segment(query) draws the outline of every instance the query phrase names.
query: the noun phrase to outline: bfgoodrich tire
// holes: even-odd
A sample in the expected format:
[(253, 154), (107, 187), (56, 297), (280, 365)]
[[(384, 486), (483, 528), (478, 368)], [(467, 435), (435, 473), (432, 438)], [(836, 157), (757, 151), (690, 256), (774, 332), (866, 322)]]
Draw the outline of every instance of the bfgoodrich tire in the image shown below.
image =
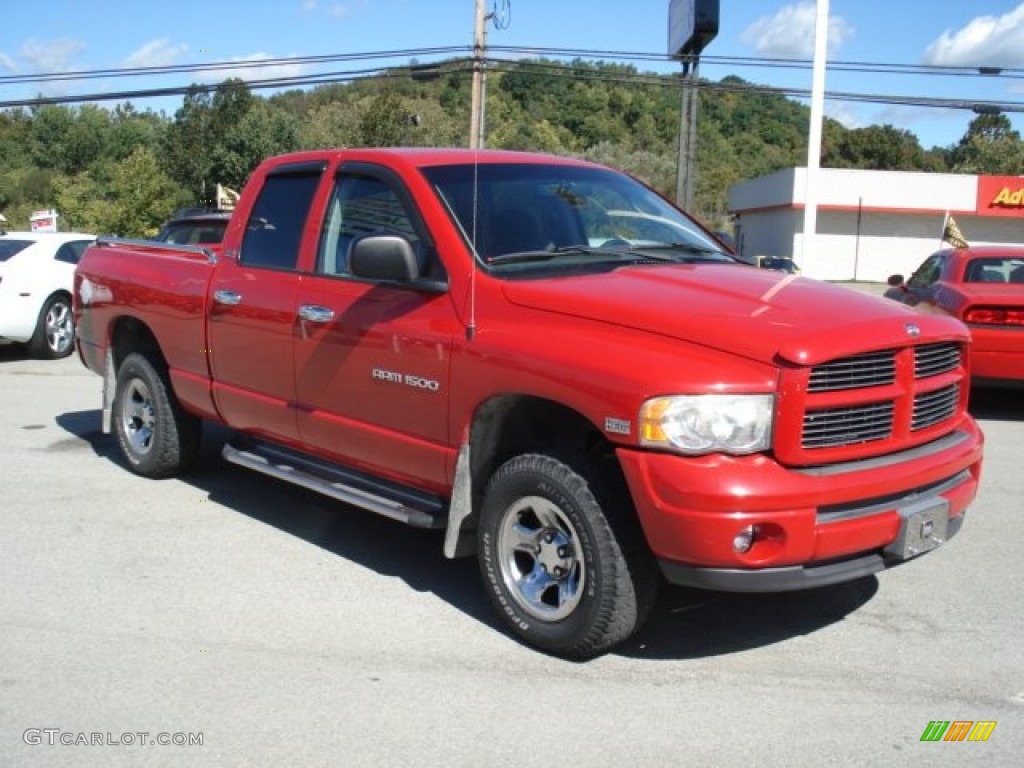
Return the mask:
[(514, 457), (497, 470), (488, 487), (481, 511), (478, 542), (480, 564), (489, 597), (510, 629), (528, 643), (544, 651), (571, 658), (587, 658), (603, 652), (627, 639), (641, 626), (653, 604), (658, 580), (652, 559), (643, 542), (627, 496), (613, 485), (593, 479), (585, 467), (581, 472), (555, 458), (537, 453)]
[(113, 406), (114, 429), (120, 449), (130, 469), (140, 475), (152, 478), (170, 477), (185, 471), (193, 464), (198, 453), (201, 434), (201, 421), (183, 410), (177, 402), (165, 378), (146, 357), (136, 352), (126, 356), (118, 371)]
[(29, 353), (36, 359), (54, 359), (66, 357), (71, 353), (74, 347), (75, 332), (70, 298), (60, 293), (48, 298), (40, 312), (35, 330), (28, 344)]

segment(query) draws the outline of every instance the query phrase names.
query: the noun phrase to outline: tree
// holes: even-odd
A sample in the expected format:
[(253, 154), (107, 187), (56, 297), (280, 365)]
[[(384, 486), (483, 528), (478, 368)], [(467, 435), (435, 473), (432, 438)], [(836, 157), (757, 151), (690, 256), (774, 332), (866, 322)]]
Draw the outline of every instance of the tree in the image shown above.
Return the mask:
[(360, 143), (364, 146), (373, 147), (401, 146), (411, 124), (412, 114), (406, 107), (401, 97), (390, 91), (378, 95), (371, 101), (360, 122)]
[(161, 162), (166, 173), (198, 199), (206, 192), (205, 183), (209, 170), (209, 156), (213, 137), (208, 140), (211, 106), (211, 97), (199, 86), (193, 85), (184, 96), (182, 106), (176, 111), (174, 121), (168, 125), (161, 140)]
[(122, 162), (97, 166), (94, 170), (73, 176), (64, 176), (55, 181), (56, 200), (58, 208), (70, 226), (76, 230), (129, 237), (152, 237), (181, 201), (181, 190), (161, 169), (154, 153), (149, 148), (139, 147)]
[(833, 138), (826, 146), (823, 159), (823, 165), (834, 168), (853, 168), (875, 170), (921, 170), (925, 164), (925, 154), (916, 136), (908, 131), (887, 124), (880, 126), (875, 125), (846, 131)]
[(234, 169), (238, 164), (230, 160), (232, 150), (227, 147), (247, 114), (257, 102), (247, 86), (239, 79), (229, 79), (218, 85), (212, 95), (199, 85), (192, 86), (185, 95), (182, 107), (176, 112), (174, 121), (168, 128), (161, 143), (163, 168), (176, 182), (190, 192), (196, 200), (208, 199), (226, 165)]
[(110, 224), (110, 230), (129, 237), (152, 237), (170, 216), (181, 200), (180, 189), (160, 168), (158, 160), (152, 151), (144, 147), (139, 147), (126, 159), (117, 165), (110, 182), (110, 197), (115, 207), (115, 214)]
[(360, 126), (362, 119), (362, 109), (348, 100), (314, 106), (298, 126), (298, 138), (299, 146), (305, 149), (339, 148), (358, 144), (360, 135)]
[(960, 141), (950, 152), (950, 162), (954, 171), (960, 173), (990, 174), (997, 175), (1017, 175), (1024, 174), (1024, 147), (1019, 132), (1013, 129), (1009, 120), (1004, 114), (981, 114), (972, 120), (965, 134)]
[(254, 168), (266, 157), (295, 150), (298, 146), (297, 121), (284, 110), (265, 101), (260, 100), (251, 105), (247, 111), (222, 138), (211, 154), (209, 175), (214, 181), (236, 189), (240, 188)]

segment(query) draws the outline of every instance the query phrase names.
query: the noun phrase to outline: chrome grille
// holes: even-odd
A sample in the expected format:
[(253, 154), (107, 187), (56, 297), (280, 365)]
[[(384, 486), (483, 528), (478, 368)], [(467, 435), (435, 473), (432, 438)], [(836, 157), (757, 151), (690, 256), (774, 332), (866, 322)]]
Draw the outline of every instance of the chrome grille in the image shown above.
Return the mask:
[(895, 380), (895, 353), (891, 350), (882, 350), (832, 361), (814, 367), (810, 372), (809, 392), (823, 392), (850, 389), (857, 389), (890, 384)]
[(951, 417), (955, 412), (959, 401), (960, 391), (959, 382), (932, 392), (918, 394), (914, 400), (911, 430), (916, 431), (935, 425)]
[(915, 377), (919, 379), (939, 375), (956, 369), (960, 364), (960, 346), (955, 343), (940, 343), (919, 346), (915, 348)]
[(802, 439), (802, 448), (807, 449), (815, 449), (859, 444), (885, 439), (892, 436), (894, 404), (890, 401), (858, 406), (825, 409), (809, 411), (804, 415)]

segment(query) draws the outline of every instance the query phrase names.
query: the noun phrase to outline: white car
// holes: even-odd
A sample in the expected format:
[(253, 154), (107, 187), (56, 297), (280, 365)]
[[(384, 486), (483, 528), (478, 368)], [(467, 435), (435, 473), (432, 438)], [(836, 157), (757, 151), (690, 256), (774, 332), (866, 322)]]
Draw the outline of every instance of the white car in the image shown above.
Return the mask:
[(53, 359), (70, 355), (74, 346), (74, 327), (72, 313), (73, 278), (76, 265), (83, 252), (95, 239), (94, 235), (74, 233), (0, 232), (0, 344), (26, 343), (33, 357)]

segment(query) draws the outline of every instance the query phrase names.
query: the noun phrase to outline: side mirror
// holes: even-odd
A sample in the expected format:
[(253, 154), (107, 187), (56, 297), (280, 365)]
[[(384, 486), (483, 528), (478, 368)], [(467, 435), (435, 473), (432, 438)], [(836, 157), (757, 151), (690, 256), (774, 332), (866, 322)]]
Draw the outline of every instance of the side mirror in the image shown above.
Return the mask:
[(420, 265), (412, 245), (408, 240), (399, 235), (373, 233), (359, 237), (353, 241), (349, 255), (349, 269), (354, 276), (372, 280), (385, 280), (403, 283), (417, 281), (420, 277)]

